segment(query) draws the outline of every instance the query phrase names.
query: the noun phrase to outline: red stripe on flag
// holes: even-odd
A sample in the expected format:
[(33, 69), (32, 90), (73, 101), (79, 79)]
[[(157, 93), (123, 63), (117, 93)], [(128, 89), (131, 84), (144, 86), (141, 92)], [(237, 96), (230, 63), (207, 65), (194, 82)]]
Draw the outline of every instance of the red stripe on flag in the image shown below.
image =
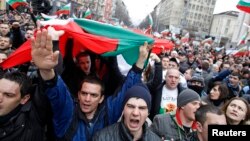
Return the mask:
[(16, 2), (10, 6), (14, 9), (15, 9), (19, 6), (25, 6), (29, 5), (25, 2)]
[(69, 15), (70, 13), (70, 11), (68, 10), (60, 10), (55, 13), (58, 15), (62, 14)]
[(239, 9), (248, 13), (250, 13), (250, 7), (243, 6), (239, 5), (235, 6)]
[(118, 39), (113, 39), (102, 36), (99, 36), (87, 33), (82, 30), (80, 26), (79, 26), (74, 22), (70, 22), (70, 23), (65, 26), (66, 25), (58, 25), (52, 26), (57, 30), (63, 30), (67, 33), (60, 37), (60, 50), (63, 56), (64, 56), (65, 52), (65, 49), (64, 48), (66, 43), (66, 39), (70, 37), (72, 37), (74, 40), (79, 46), (73, 48), (73, 56), (75, 56), (81, 50), (89, 50), (97, 54), (101, 54), (112, 51), (115, 51), (117, 47), (119, 42)]

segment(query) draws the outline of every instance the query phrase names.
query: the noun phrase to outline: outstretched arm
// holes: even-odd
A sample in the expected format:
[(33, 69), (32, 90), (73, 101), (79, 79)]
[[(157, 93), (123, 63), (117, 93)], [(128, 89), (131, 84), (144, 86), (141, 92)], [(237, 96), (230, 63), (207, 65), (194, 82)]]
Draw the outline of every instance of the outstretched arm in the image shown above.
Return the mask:
[(66, 86), (60, 77), (56, 75), (53, 68), (57, 65), (58, 61), (59, 51), (57, 51), (53, 52), (53, 48), (52, 39), (50, 35), (48, 35), (48, 33), (46, 29), (41, 30), (43, 31), (38, 31), (36, 37), (37, 38), (32, 38), (32, 50), (31, 52), (32, 58), (36, 66), (38, 67), (40, 76), (43, 80), (43, 83), (42, 88), (49, 100), (53, 111), (53, 123), (56, 137), (61, 137), (64, 135), (68, 128), (71, 122), (73, 115), (74, 108), (73, 105), (73, 100), (72, 100), (69, 92)]
[(141, 79), (142, 71), (144, 67), (144, 64), (148, 57), (149, 52), (151, 48), (146, 42), (144, 45), (139, 48), (139, 53), (140, 51), (139, 57), (136, 63), (129, 72), (126, 77), (125, 81), (122, 86), (117, 95), (116, 94), (112, 96), (107, 98), (107, 103), (109, 110), (109, 124), (111, 124), (117, 122), (117, 121), (121, 115), (123, 109), (122, 105), (125, 95), (126, 91), (134, 85), (138, 83), (141, 83)]

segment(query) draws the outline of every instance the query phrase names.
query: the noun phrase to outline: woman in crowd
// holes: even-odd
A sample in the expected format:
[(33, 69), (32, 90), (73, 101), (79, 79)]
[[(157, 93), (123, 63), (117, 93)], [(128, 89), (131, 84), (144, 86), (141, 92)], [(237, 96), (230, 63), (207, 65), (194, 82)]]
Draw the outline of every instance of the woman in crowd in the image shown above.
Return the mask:
[(248, 102), (243, 98), (239, 97), (235, 97), (231, 99), (222, 107), (222, 109), (226, 116), (227, 124), (232, 125), (242, 125), (246, 124), (247, 120), (248, 122), (250, 118), (250, 110)]
[(226, 99), (228, 96), (229, 92), (227, 86), (221, 82), (218, 81), (214, 83), (212, 89), (210, 90), (208, 95), (202, 98), (203, 101), (208, 104), (211, 104), (217, 107), (222, 107), (226, 101)]

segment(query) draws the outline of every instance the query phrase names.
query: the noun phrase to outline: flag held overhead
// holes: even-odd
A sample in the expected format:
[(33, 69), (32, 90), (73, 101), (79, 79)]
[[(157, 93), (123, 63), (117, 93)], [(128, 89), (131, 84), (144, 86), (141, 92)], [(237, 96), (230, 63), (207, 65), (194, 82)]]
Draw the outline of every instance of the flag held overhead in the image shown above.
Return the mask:
[(237, 5), (236, 7), (241, 10), (247, 13), (250, 13), (250, 0), (240, 0)]

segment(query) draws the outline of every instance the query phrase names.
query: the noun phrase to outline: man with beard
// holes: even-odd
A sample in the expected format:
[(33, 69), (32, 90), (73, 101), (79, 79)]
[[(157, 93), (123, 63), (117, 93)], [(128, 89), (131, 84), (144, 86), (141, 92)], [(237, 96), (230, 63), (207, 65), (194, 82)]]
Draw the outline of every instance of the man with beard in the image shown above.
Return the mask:
[(188, 88), (192, 89), (193, 90), (199, 94), (201, 98), (202, 97), (203, 97), (207, 95), (205, 91), (204, 90), (205, 85), (204, 80), (204, 79), (201, 75), (197, 74), (194, 74), (191, 79), (191, 80), (188, 81)]

